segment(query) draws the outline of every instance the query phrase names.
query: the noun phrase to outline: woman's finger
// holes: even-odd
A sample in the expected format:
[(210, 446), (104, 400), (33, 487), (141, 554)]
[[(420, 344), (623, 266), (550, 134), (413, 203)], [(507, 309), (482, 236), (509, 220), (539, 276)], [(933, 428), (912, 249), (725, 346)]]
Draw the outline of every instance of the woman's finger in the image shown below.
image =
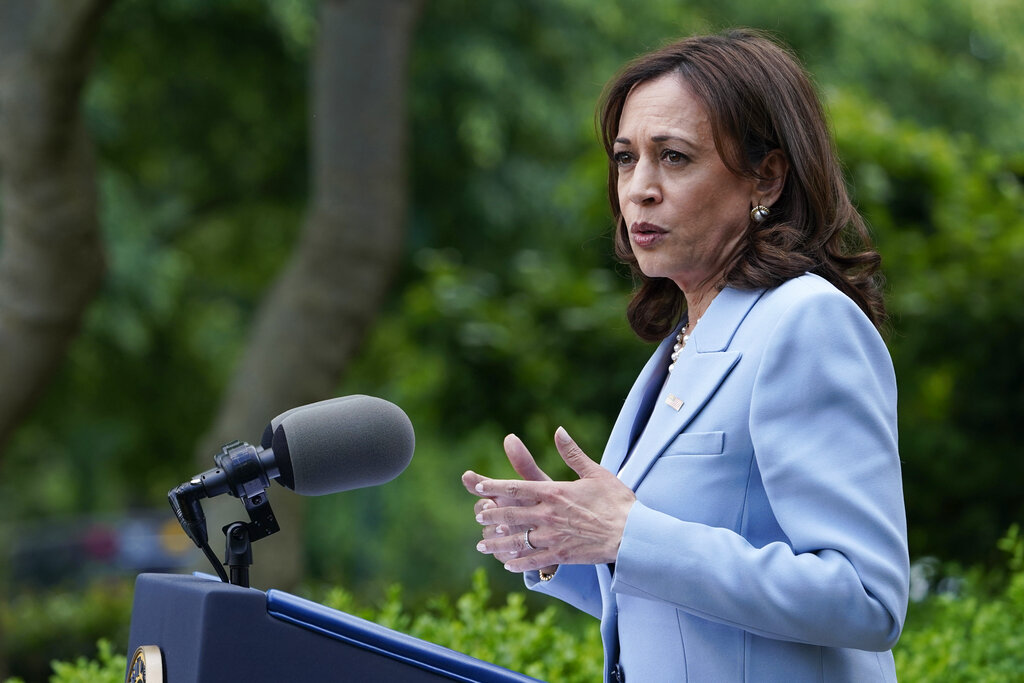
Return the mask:
[(504, 524), (497, 524), (483, 527), (482, 535), (483, 539), (512, 537), (516, 534), (520, 534), (524, 531), (526, 527), (510, 527)]
[(564, 462), (582, 478), (598, 476), (606, 476), (609, 472), (588, 456), (584, 452), (566, 431), (563, 427), (559, 426), (556, 431), (554, 438), (556, 447)]
[(471, 470), (467, 470), (461, 477), (462, 483), (469, 492), (475, 495), (479, 495), (475, 487), (486, 478), (476, 473)]
[(510, 572), (521, 573), (533, 570), (537, 570), (568, 563), (552, 549), (545, 549), (529, 554), (506, 555), (507, 559), (501, 560), (500, 556), (495, 553), (494, 557), (502, 561), (505, 569)]
[(512, 500), (515, 504), (520, 505), (536, 503), (542, 498), (544, 491), (549, 490), (551, 483), (547, 481), (527, 481), (512, 479), (491, 479), (483, 478), (476, 483), (473, 491), (475, 495), (492, 498), (503, 498)]
[(520, 438), (514, 434), (510, 434), (505, 437), (503, 445), (509, 461), (515, 470), (523, 479), (535, 481), (550, 481), (551, 479), (536, 463), (534, 458)]
[[(514, 557), (522, 557), (542, 549), (536, 544), (540, 541), (534, 536), (527, 536), (529, 527), (525, 527), (506, 537), (486, 537), (477, 544), (477, 549), (480, 553), (499, 555), (504, 553)], [(531, 529), (529, 533), (536, 534), (536, 529)]]
[(489, 507), (480, 511), (476, 515), (476, 521), (483, 525), (504, 525), (510, 529), (523, 528), (529, 528), (537, 526), (542, 517), (543, 511), (538, 509), (537, 505), (523, 506)]

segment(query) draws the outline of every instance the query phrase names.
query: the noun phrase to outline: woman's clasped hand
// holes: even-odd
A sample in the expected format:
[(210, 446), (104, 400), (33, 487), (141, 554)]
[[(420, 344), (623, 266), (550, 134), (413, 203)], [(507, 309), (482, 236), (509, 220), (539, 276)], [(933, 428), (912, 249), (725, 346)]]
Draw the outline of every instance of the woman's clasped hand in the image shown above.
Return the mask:
[(554, 481), (541, 470), (523, 442), (515, 435), (506, 436), (504, 446), (507, 457), (521, 479), (491, 479), (471, 471), (464, 473), (462, 480), (468, 491), (480, 497), (475, 506), (476, 520), (484, 526), (483, 539), (476, 547), (482, 553), (494, 555), (509, 571), (522, 572), (547, 568), (562, 564), (593, 564), (614, 562), (629, 511), (635, 500), (635, 494), (612, 473), (587, 456), (563, 428), (559, 426), (554, 438), (557, 450), (564, 462), (580, 477), (573, 481)]

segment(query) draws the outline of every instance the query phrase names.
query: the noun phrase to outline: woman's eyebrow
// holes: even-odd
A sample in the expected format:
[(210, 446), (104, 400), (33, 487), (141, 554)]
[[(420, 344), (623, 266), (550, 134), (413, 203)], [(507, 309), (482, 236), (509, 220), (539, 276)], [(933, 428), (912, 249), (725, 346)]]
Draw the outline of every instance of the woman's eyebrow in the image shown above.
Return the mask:
[[(651, 142), (660, 143), (672, 140), (681, 142), (691, 146), (695, 146), (692, 141), (682, 136), (666, 134), (651, 136)], [(632, 143), (629, 138), (619, 137), (614, 140), (615, 144), (631, 145)]]
[(661, 135), (656, 135), (651, 138), (652, 141), (658, 143), (669, 141), (679, 141), (694, 148), (695, 145), (693, 141), (685, 137), (678, 135), (663, 134)]

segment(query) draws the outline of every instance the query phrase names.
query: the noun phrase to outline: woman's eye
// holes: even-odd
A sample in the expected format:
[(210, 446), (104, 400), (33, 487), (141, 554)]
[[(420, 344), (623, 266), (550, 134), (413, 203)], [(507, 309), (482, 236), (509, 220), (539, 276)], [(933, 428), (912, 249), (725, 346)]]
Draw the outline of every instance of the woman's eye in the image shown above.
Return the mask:
[(628, 152), (617, 152), (612, 155), (612, 158), (615, 164), (619, 166), (623, 166), (631, 164), (633, 160), (632, 154)]
[(686, 160), (686, 156), (683, 154), (673, 150), (667, 149), (663, 151), (661, 156), (663, 160), (672, 163), (680, 163)]

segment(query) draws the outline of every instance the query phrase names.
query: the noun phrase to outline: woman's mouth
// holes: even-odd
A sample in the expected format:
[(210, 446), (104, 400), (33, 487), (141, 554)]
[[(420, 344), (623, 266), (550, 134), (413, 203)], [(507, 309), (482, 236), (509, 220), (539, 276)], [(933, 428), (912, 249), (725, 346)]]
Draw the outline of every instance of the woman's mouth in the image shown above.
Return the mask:
[(632, 241), (635, 246), (643, 248), (652, 246), (662, 239), (668, 231), (661, 227), (651, 223), (639, 222), (632, 225), (630, 231), (630, 236)]

